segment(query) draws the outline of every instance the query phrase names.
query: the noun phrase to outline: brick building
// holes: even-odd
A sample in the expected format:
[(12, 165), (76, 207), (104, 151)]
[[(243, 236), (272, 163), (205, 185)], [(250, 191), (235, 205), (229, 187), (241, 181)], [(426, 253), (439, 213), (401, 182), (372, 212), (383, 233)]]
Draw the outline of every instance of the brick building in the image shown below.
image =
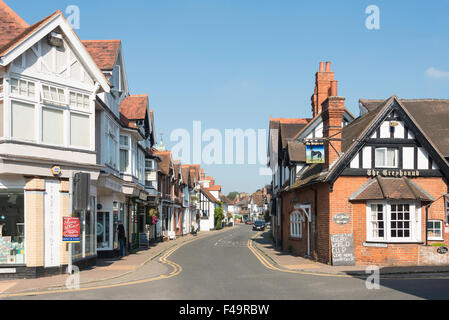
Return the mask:
[[(449, 118), (449, 100), (404, 100), (394, 96), (384, 101), (376, 100), (360, 100), (361, 115), (353, 121), (345, 121), (345, 99), (337, 95), (337, 83), (329, 77), (322, 77), (319, 70), (312, 104), (316, 120), (311, 121), (288, 142), (287, 157), (282, 167), (293, 169), (278, 192), (279, 208), (277, 216), (278, 240), (283, 249), (299, 255), (310, 256), (324, 263), (336, 263), (331, 241), (332, 235), (345, 235), (352, 239), (355, 263), (359, 265), (421, 265), (449, 263), (448, 255), (438, 253), (433, 244), (449, 244), (447, 200), (449, 171), (449, 130), (446, 123)], [(306, 162), (306, 145), (312, 141), (325, 143), (325, 162), (312, 164)], [(317, 125), (322, 125), (322, 136), (309, 135)], [(327, 95), (320, 94), (323, 80), (330, 83), (326, 88)], [(324, 72), (331, 72), (329, 65)]]

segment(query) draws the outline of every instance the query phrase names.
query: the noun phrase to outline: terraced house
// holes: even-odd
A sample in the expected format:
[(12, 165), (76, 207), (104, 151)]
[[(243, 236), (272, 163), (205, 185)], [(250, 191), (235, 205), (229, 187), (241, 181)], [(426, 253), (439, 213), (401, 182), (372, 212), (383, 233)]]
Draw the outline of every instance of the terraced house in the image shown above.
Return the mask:
[[(447, 122), (449, 118), (449, 100), (406, 100), (393, 96), (386, 100), (360, 100), (360, 117), (349, 120), (345, 107), (345, 98), (338, 96), (336, 82), (327, 80), (334, 78), (323, 67), (322, 63), (312, 101), (313, 110), (317, 110), (322, 124), (322, 134), (312, 134), (316, 120), (312, 120), (284, 143), (278, 159), (271, 154), (270, 162), (279, 161), (280, 169), (276, 173), (273, 185), (278, 200), (273, 211), (275, 218), (278, 244), (284, 249), (303, 256), (309, 256), (325, 263), (369, 265), (431, 265), (448, 263), (448, 256), (440, 254), (432, 244), (448, 244), (448, 206), (449, 146)], [(308, 163), (306, 159), (306, 144), (321, 140), (325, 147), (324, 163)], [(346, 258), (339, 255), (337, 239), (340, 235), (349, 245)], [(270, 139), (272, 145), (270, 151), (274, 152), (274, 139), (278, 138), (273, 135)], [(286, 137), (281, 130), (278, 144)], [(327, 94), (321, 95), (320, 87), (325, 87)], [(290, 174), (285, 174), (285, 168), (290, 168)], [(277, 175), (281, 176), (278, 184)]]

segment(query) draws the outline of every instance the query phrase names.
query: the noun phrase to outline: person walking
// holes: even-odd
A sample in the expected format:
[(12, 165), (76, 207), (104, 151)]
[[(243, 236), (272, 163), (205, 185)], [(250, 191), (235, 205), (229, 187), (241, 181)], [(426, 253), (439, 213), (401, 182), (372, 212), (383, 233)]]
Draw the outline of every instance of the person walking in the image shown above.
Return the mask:
[(118, 239), (120, 246), (120, 257), (124, 257), (125, 255), (125, 243), (126, 239), (124, 226), (123, 225), (121, 221), (118, 221), (117, 234), (118, 232)]

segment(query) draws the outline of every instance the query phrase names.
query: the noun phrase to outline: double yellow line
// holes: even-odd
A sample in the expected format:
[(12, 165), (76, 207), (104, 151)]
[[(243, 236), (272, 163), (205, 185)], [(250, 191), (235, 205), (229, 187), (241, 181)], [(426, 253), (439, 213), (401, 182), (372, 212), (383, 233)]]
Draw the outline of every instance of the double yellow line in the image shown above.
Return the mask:
[(173, 268), (172, 272), (166, 275), (160, 275), (156, 277), (128, 282), (99, 286), (85, 288), (75, 289), (67, 289), (48, 291), (32, 292), (9, 294), (0, 295), (0, 299), (7, 298), (18, 297), (35, 296), (56, 294), (81, 292), (95, 290), (106, 289), (141, 284), (159, 280), (168, 279), (174, 277), (178, 275), (183, 271), (182, 267), (178, 264), (174, 262), (167, 260), (171, 255), (182, 247), (198, 239), (194, 239), (183, 243), (169, 250), (165, 253), (159, 258), (159, 262), (168, 265)]
[(282, 269), (276, 266), (271, 262), (261, 253), (260, 253), (258, 249), (254, 247), (254, 242), (253, 240), (258, 237), (261, 233), (258, 233), (258, 234), (248, 241), (248, 248), (264, 266), (268, 269), (281, 272), (288, 273), (307, 275), (326, 277), (350, 278), (354, 278), (352, 276), (348, 275), (337, 275), (331, 274), (317, 273), (301, 271)]

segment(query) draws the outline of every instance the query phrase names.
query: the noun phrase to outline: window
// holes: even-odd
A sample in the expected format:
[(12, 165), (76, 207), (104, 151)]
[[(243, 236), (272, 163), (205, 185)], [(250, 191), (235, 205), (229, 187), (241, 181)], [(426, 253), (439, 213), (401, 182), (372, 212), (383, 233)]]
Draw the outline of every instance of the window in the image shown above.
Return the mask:
[(21, 140), (35, 141), (35, 109), (33, 105), (12, 101), (12, 134), (13, 138), (23, 139)]
[(447, 196), (446, 198), (445, 196), (445, 200), (446, 216), (446, 224), (449, 225), (449, 196)]
[(86, 115), (74, 113), (70, 113), (70, 123), (71, 127), (70, 138), (70, 144), (75, 147), (90, 148), (90, 116)]
[(145, 162), (145, 170), (148, 171), (154, 171), (155, 169), (154, 161), (150, 159), (146, 159)]
[(26, 263), (25, 258), (25, 245), (24, 212), (24, 190), (6, 190), (4, 191), (0, 191), (0, 206), (2, 210), (0, 214), (0, 265), (8, 264), (19, 265), (23, 265)]
[(419, 213), (416, 213), (416, 208), (414, 203), (408, 203), (373, 203), (367, 205), (367, 241), (374, 241), (399, 242), (409, 242), (420, 241), (419, 222), (420, 218)]
[(81, 93), (70, 92), (70, 107), (79, 109), (88, 110), (90, 109), (90, 105), (89, 96), (87, 95), (79, 94)]
[(43, 92), (43, 100), (48, 103), (60, 105), (66, 105), (66, 103), (65, 90), (50, 86), (44, 85), (42, 86)]
[(376, 148), (375, 153), (375, 164), (377, 168), (397, 168), (398, 166), (398, 149), (394, 148)]
[(33, 82), (25, 81), (26, 80), (11, 79), (10, 84), (10, 90), (12, 95), (28, 97), (33, 98), (35, 97), (35, 85)]
[(104, 143), (105, 151), (105, 163), (114, 168), (115, 169), (119, 170), (117, 162), (118, 162), (119, 142), (119, 130), (118, 126), (113, 123), (112, 121), (105, 117), (105, 139)]
[(293, 212), (290, 216), (290, 233), (291, 237), (301, 239), (302, 237), (302, 225), (303, 219), (302, 215), (298, 212)]
[(428, 235), (428, 239), (431, 240), (443, 240), (443, 222), (439, 220), (429, 220), (427, 224)]
[(129, 172), (129, 137), (122, 135), (120, 137), (120, 172), (125, 173), (125, 172)]
[(42, 108), (42, 142), (55, 145), (64, 145), (64, 124), (63, 111), (51, 108)]

